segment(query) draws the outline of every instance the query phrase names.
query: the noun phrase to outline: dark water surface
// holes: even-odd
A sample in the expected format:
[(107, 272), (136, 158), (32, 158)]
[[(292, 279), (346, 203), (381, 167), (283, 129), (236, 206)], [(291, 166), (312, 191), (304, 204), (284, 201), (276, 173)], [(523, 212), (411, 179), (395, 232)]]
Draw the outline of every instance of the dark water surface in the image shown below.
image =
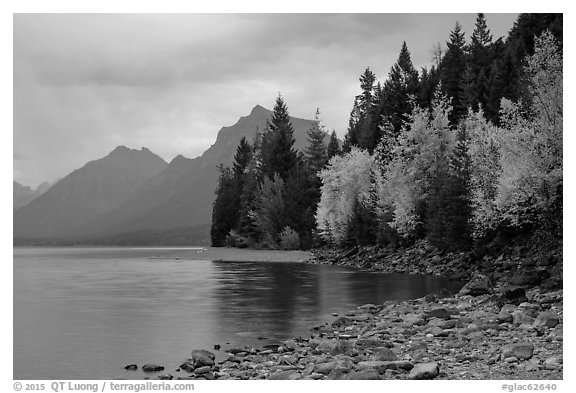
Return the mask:
[(299, 336), (308, 337), (312, 326), (333, 320), (332, 312), (343, 313), (361, 304), (421, 297), (430, 292), (445, 288), (452, 292), (459, 289), (462, 283), (429, 277), (361, 272), (347, 268), (299, 263), (264, 262), (221, 262), (162, 259), (183, 250), (145, 248), (141, 249), (112, 248), (84, 249), (45, 248), (39, 249), (16, 248), (14, 255), (14, 379), (92, 379), (141, 378), (143, 373), (123, 371), (123, 365), (155, 363), (166, 366), (166, 373), (172, 373), (193, 349), (211, 349), (215, 343), (223, 348), (247, 344), (261, 346), (268, 343)]

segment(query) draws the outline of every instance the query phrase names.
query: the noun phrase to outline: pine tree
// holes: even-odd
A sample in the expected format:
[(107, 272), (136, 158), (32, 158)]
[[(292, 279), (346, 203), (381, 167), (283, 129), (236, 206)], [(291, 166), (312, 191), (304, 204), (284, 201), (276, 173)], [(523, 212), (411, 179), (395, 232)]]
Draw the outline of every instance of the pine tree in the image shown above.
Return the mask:
[(487, 26), (483, 13), (478, 13), (475, 24), (475, 28), (471, 37), (471, 42), (467, 49), (468, 52), (466, 64), (467, 63), (463, 86), (464, 104), (470, 107), (475, 111), (478, 111), (480, 106), (483, 108), (486, 107), (484, 98), (486, 89), (487, 76), (492, 60), (492, 36)]
[(333, 157), (340, 154), (341, 153), (340, 144), (336, 134), (335, 130), (333, 130), (330, 136), (330, 138), (327, 149), (327, 157), (329, 161), (332, 157)]
[(317, 109), (312, 127), (308, 132), (308, 145), (306, 151), (306, 159), (309, 169), (315, 174), (325, 167), (328, 161), (326, 146), (324, 142), (326, 135), (324, 128), (320, 120), (320, 114), (319, 109)]
[(262, 138), (262, 172), (270, 178), (277, 174), (284, 180), (288, 177), (289, 172), (297, 165), (297, 153), (294, 147), (295, 141), (293, 135), (293, 131), (287, 107), (281, 95), (278, 95), (271, 119), (267, 124), (265, 132)]
[(215, 192), (216, 196), (213, 207), (211, 230), (211, 240), (212, 246), (217, 247), (223, 246), (230, 230), (234, 229), (238, 219), (238, 208), (237, 204), (238, 198), (237, 185), (234, 179), (232, 171), (228, 168), (221, 166), (219, 167), (220, 175), (218, 182), (218, 186)]
[(359, 79), (362, 92), (362, 94), (358, 96), (358, 102), (360, 110), (360, 117), (358, 127), (358, 146), (372, 151), (376, 146), (378, 139), (376, 120), (374, 114), (375, 105), (374, 92), (376, 76), (368, 67)]
[[(383, 88), (382, 96), (383, 105), (382, 116), (391, 124), (395, 133), (398, 134), (406, 121), (413, 108), (412, 97), (416, 97), (419, 87), (418, 73), (412, 63), (406, 43), (404, 41), (398, 59), (391, 69)], [(383, 124), (380, 121), (379, 125)]]
[(245, 137), (242, 137), (238, 146), (234, 157), (233, 168), (234, 178), (239, 179), (243, 176), (246, 169), (251, 159), (252, 153), (252, 148), (247, 141)]
[(464, 49), (465, 45), (464, 33), (461, 29), (461, 25), (457, 22), (454, 29), (450, 34), (450, 39), (447, 43), (448, 48), (441, 64), (440, 71), (440, 75), (444, 92), (450, 98), (453, 109), (450, 115), (450, 123), (453, 128), (461, 118), (465, 115), (466, 111), (465, 103), (463, 103), (463, 95), (462, 78), (466, 70), (465, 55)]
[(347, 131), (342, 148), (342, 153), (347, 153), (351, 151), (352, 147), (359, 145), (359, 140), (360, 124), (362, 116), (358, 98), (356, 96), (353, 107), (350, 114), (349, 123)]

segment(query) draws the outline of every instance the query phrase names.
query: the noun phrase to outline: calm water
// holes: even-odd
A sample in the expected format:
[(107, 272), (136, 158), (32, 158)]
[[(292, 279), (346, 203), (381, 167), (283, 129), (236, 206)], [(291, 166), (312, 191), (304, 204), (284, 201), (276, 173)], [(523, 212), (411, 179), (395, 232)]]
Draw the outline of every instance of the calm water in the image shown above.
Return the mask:
[(159, 363), (166, 367), (166, 372), (172, 373), (193, 349), (211, 349), (215, 343), (223, 348), (247, 344), (258, 346), (297, 336), (308, 337), (312, 326), (332, 320), (332, 312), (344, 313), (361, 304), (381, 302), (390, 299), (407, 299), (419, 297), (443, 287), (455, 292), (462, 284), (445, 280), (422, 277), (361, 272), (346, 268), (296, 263), (258, 262), (221, 262), (162, 259), (183, 250), (157, 249), (14, 249), (14, 379), (89, 379), (142, 378), (141, 372), (127, 372), (122, 369), (127, 364)]

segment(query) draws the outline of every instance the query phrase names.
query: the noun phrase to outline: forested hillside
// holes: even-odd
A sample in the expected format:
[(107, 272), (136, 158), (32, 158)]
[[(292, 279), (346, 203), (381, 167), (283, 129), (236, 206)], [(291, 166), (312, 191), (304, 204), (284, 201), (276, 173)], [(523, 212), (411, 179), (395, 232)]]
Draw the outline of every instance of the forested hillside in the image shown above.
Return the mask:
[(353, 98), (348, 129), (341, 147), (334, 132), (329, 141), (323, 139), (324, 131), (318, 112), (314, 125), (309, 132), (309, 146), (305, 154), (296, 152), (286, 102), (279, 96), (270, 122), (253, 141), (241, 140), (232, 168), (222, 167), (214, 205), (211, 236), (213, 245), (291, 249), (325, 245), (346, 246), (375, 244), (394, 247), (411, 244), (420, 239), (441, 250), (464, 250), (501, 232), (533, 235), (540, 241), (561, 242), (563, 177), (562, 156), (562, 80), (562, 14), (521, 14), (506, 38), (493, 39), (483, 14), (479, 14), (469, 40), (458, 22), (449, 34), (445, 49), (437, 48), (432, 65), (419, 71), (414, 68), (407, 43), (399, 43), (400, 53), (386, 78), (380, 82), (369, 67), (361, 74), (359, 94)]

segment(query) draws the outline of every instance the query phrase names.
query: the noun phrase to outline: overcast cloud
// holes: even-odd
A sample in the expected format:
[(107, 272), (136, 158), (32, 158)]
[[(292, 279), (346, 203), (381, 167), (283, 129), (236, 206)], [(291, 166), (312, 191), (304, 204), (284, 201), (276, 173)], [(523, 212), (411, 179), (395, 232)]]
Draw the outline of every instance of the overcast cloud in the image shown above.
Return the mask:
[[(382, 81), (397, 58), (402, 42), (406, 41), (416, 67), (430, 66), (432, 47), (439, 42), (444, 45), (456, 21), (461, 23), (468, 39), (473, 29), (475, 14), (349, 14), (343, 15), (303, 14), (170, 14), (123, 15), (119, 14), (17, 14), (14, 18), (14, 180), (34, 187), (43, 180), (54, 181), (91, 160), (102, 157), (119, 144), (134, 148), (147, 147), (168, 161), (180, 153), (188, 157), (198, 156), (214, 142), (220, 127), (234, 124), (239, 117), (247, 115), (256, 103), (271, 109), (278, 92), (282, 93), (293, 116), (311, 119), (319, 106), (324, 124), (342, 137), (345, 132), (353, 99), (359, 89), (358, 77), (368, 65)], [(516, 18), (516, 14), (486, 14), (487, 23), (495, 38), (506, 35)]]

